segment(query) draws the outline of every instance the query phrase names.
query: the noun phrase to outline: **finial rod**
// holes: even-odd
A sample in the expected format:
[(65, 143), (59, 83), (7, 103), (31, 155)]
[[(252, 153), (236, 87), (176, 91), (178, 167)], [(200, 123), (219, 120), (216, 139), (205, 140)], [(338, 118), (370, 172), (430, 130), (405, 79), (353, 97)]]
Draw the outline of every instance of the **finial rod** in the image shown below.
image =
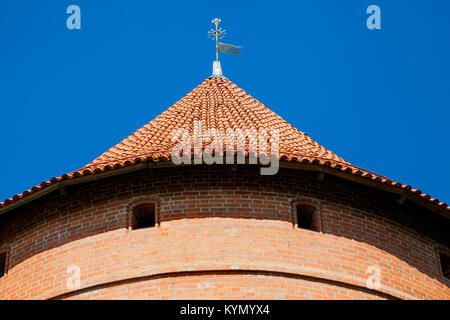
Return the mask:
[(218, 55), (219, 53), (219, 45), (218, 40), (224, 37), (226, 33), (226, 30), (219, 28), (219, 24), (221, 21), (221, 19), (217, 18), (216, 18), (211, 21), (215, 26), (215, 29), (212, 29), (208, 32), (209, 36), (210, 37), (215, 39), (216, 45), (216, 61), (219, 61)]
[[(214, 23), (216, 28), (215, 32), (219, 31), (219, 30), (218, 26), (221, 21), (221, 19), (217, 18), (216, 18), (212, 20), (212, 23)], [(216, 48), (216, 61), (219, 61), (218, 56), (219, 51), (218, 50), (218, 36), (215, 36)]]

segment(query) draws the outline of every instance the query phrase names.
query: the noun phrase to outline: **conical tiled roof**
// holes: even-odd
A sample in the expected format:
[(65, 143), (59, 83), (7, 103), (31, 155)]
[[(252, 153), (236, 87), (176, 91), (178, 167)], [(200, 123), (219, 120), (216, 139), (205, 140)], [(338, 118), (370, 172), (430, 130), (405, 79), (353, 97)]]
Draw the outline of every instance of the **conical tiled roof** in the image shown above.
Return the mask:
[[(450, 213), (450, 206), (418, 190), (369, 171), (352, 165), (317, 143), (302, 132), (292, 126), (283, 119), (229, 80), (222, 78), (216, 78), (212, 77), (205, 80), (193, 90), (153, 120), (82, 168), (71, 173), (55, 177), (0, 203), (0, 213), (9, 205), (35, 194), (31, 199), (38, 198), (42, 190), (66, 180), (80, 178), (145, 162), (170, 161), (172, 150), (177, 142), (172, 140), (174, 130), (183, 129), (188, 130), (194, 141), (200, 120), (203, 134), (209, 129), (214, 128), (220, 131), (224, 138), (227, 128), (234, 129), (279, 130), (279, 161), (308, 165), (319, 165), (354, 176), (387, 186), (390, 190), (399, 194), (411, 194), (446, 211)], [(225, 141), (221, 141), (225, 150)]]
[(275, 129), (279, 130), (279, 149), (280, 157), (290, 158), (294, 156), (314, 159), (327, 160), (345, 165), (351, 165), (317, 143), (304, 133), (294, 127), (232, 82), (224, 78), (208, 78), (188, 94), (150, 122), (88, 164), (83, 168), (94, 168), (114, 165), (127, 160), (134, 161), (137, 157), (142, 159), (149, 157), (154, 159), (163, 158), (168, 159), (177, 141), (172, 141), (174, 131), (180, 129), (188, 130), (194, 142), (198, 131), (193, 128), (201, 121), (201, 130), (203, 135), (211, 128), (219, 130), (223, 139), (222, 144), (225, 151), (226, 143), (226, 129), (250, 129), (271, 131)]

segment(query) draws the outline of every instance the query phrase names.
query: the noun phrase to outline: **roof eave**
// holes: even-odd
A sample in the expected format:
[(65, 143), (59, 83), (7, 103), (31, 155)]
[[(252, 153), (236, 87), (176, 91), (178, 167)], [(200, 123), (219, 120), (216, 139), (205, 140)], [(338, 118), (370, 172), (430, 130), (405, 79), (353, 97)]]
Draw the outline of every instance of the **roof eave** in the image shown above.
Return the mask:
[[(280, 161), (280, 167), (308, 171), (324, 173), (388, 192), (398, 196), (398, 202), (401, 203), (406, 199), (416, 204), (440, 215), (448, 219), (450, 218), (450, 209), (442, 207), (432, 202), (413, 192), (398, 187), (349, 172), (344, 171), (321, 164), (299, 163), (284, 161)], [(63, 194), (66, 187), (74, 185), (86, 183), (141, 170), (154, 168), (187, 166), (189, 165), (176, 165), (169, 161), (161, 161), (157, 162), (147, 162), (139, 163), (119, 168), (115, 168), (108, 171), (77, 176), (69, 179), (56, 182), (30, 195), (5, 206), (0, 208), (0, 215), (20, 207), (53, 192), (57, 191)]]

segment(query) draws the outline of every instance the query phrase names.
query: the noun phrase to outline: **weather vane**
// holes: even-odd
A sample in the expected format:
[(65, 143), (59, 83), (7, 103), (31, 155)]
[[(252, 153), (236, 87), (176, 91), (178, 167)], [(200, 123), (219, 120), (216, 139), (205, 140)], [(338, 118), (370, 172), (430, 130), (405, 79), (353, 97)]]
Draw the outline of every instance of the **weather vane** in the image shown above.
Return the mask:
[(225, 36), (226, 32), (226, 30), (221, 28), (219, 28), (219, 24), (221, 21), (221, 19), (216, 18), (212, 20), (212, 23), (215, 24), (215, 29), (211, 29), (208, 33), (208, 35), (211, 39), (215, 39), (216, 43), (216, 59), (218, 62), (218, 52), (219, 52), (218, 48), (219, 48), (218, 44), (219, 44), (218, 40), (221, 39)]
[(222, 19), (216, 18), (211, 21), (215, 25), (215, 29), (211, 29), (208, 33), (208, 35), (210, 38), (215, 40), (216, 44), (216, 61), (219, 61), (218, 57), (218, 53), (220, 52), (222, 53), (226, 53), (234, 55), (240, 55), (240, 52), (237, 50), (242, 47), (233, 45), (220, 42), (219, 43), (219, 39), (222, 39), (226, 34), (226, 30), (218, 27), (221, 20)]

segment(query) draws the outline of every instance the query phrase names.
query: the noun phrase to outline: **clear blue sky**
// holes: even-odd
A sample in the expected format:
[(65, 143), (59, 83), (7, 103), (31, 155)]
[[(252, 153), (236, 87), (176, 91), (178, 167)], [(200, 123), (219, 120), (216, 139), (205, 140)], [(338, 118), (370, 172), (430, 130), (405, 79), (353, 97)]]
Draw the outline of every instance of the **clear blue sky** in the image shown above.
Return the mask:
[[(324, 146), (352, 163), (419, 189), (445, 202), (450, 203), (449, 143), (450, 139), (450, 0), (406, 0), (384, 1), (376, 0), (244, 1), (205, 1), (1, 0), (0, 5), (0, 144), (0, 200), (8, 198), (48, 179), (80, 168), (162, 112), (210, 75), (214, 53), (214, 43), (206, 37), (213, 17), (220, 17), (229, 35), (222, 41), (243, 46), (243, 56), (222, 56), (224, 75)], [(367, 30), (365, 9), (373, 3), (381, 8), (381, 30)], [(81, 7), (81, 30), (68, 30), (66, 26), (66, 9), (71, 3)]]

